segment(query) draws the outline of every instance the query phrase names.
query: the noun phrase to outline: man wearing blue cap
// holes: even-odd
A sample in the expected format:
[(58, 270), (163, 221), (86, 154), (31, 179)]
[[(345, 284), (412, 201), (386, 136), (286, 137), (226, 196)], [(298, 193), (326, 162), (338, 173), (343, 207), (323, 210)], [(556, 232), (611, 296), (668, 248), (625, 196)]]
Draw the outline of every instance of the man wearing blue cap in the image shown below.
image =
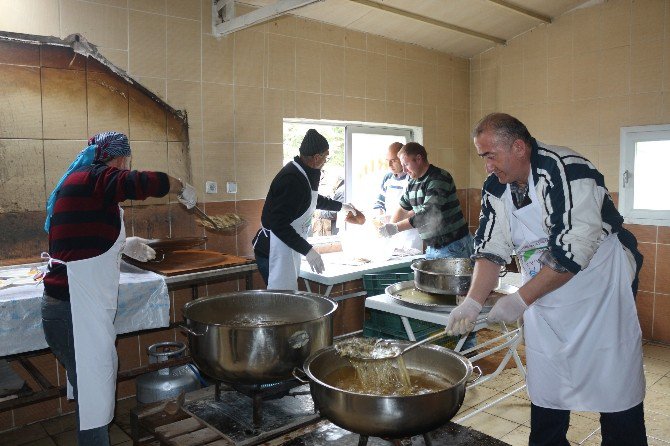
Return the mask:
[(193, 187), (162, 172), (129, 170), (131, 151), (127, 136), (114, 131), (94, 135), (60, 180), (48, 200), (45, 228), (49, 235), (48, 270), (44, 279), (45, 289), (42, 304), (43, 327), (48, 345), (67, 371), (68, 397), (77, 400), (77, 436), (79, 445), (109, 445), (108, 425), (113, 418), (118, 361), (115, 346), (116, 333), (113, 324), (116, 311), (120, 273), (120, 258), (123, 253), (141, 262), (155, 258), (155, 252), (146, 244), (147, 240), (137, 237), (126, 237), (122, 209), (118, 204), (128, 199), (143, 200), (149, 197), (163, 197), (169, 192), (179, 192), (178, 200), (189, 209), (196, 205), (196, 194)]

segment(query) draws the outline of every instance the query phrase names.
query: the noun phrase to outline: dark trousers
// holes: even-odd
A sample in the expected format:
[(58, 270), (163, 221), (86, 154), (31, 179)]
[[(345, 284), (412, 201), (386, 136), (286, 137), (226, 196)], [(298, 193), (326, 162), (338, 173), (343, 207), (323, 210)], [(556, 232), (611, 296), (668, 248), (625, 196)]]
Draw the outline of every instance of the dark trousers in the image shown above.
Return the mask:
[[(647, 442), (643, 408), (643, 402), (638, 405), (625, 411), (609, 413), (601, 413), (600, 419), (602, 442), (602, 446), (646, 446)], [(566, 436), (569, 427), (570, 411), (544, 408), (531, 404), (531, 431), (529, 439), (529, 446), (570, 446)]]
[(268, 282), (269, 272), (269, 258), (259, 254), (255, 253), (256, 262), (257, 264), (258, 270), (262, 277), (267, 287)]
[[(72, 318), (70, 302), (55, 299), (45, 294), (42, 299), (42, 323), (47, 343), (54, 355), (67, 371), (67, 377), (73, 388), (75, 400), (77, 397), (77, 389), (76, 368), (72, 322)], [(108, 426), (102, 426), (94, 429), (84, 430), (79, 430), (79, 409), (77, 404), (77, 440), (79, 446), (106, 446), (110, 445)]]

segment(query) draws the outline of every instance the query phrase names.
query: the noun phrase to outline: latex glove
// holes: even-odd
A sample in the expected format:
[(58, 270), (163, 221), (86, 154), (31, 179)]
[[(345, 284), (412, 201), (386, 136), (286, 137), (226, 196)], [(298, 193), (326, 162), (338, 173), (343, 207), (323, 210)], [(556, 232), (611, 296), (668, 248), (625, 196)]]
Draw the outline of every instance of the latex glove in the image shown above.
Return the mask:
[(450, 312), (445, 330), (450, 335), (461, 335), (471, 331), (483, 306), (468, 296), (464, 301)]
[(196, 205), (197, 201), (196, 191), (195, 188), (187, 183), (183, 183), (183, 187), (179, 194), (177, 198), (178, 198), (179, 202), (183, 204), (187, 209), (192, 209)]
[(324, 271), (325, 269), (323, 261), (321, 255), (312, 248), (306, 255), (306, 259), (311, 268), (313, 272), (320, 273)]
[(387, 223), (385, 224), (379, 228), (379, 234), (383, 237), (390, 237), (398, 233), (398, 228), (397, 224), (393, 223)]
[(127, 237), (125, 243), (123, 254), (124, 254), (131, 258), (141, 262), (146, 262), (149, 260), (153, 260), (156, 256), (155, 250), (148, 245), (149, 240), (139, 237)]
[(504, 296), (498, 300), (489, 313), (488, 318), (488, 322), (502, 322), (511, 323), (516, 321), (521, 318), (524, 312), (529, 307), (518, 292)]
[(348, 203), (343, 203), (341, 210), (341, 211), (346, 212), (350, 212), (355, 216), (357, 215), (357, 211), (352, 204)]

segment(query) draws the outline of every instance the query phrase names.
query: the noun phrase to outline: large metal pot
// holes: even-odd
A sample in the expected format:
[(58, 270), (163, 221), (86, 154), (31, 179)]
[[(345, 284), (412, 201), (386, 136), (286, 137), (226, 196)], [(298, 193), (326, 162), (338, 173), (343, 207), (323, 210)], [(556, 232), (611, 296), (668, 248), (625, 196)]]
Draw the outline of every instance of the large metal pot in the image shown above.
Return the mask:
[[(408, 369), (420, 370), (447, 379), (454, 384), (450, 387), (432, 393), (404, 396), (384, 396), (356, 393), (340, 389), (325, 383), (323, 379), (336, 370), (349, 365), (348, 360), (340, 356), (334, 347), (325, 348), (311, 355), (305, 362), (303, 370), (309, 378), (311, 394), (316, 407), (324, 417), (342, 428), (364, 435), (380, 437), (401, 438), (427, 432), (433, 430), (449, 421), (458, 411), (462, 404), (465, 394), (467, 382), (472, 372), (472, 365), (468, 359), (446, 348), (435, 345), (422, 345), (402, 356)], [(408, 341), (396, 341), (403, 347), (410, 345)]]
[(474, 267), (473, 262), (468, 258), (442, 258), (438, 259), (428, 260), (424, 259), (416, 260), (411, 264), (411, 268), (414, 272), (414, 279), (416, 288), (426, 292), (439, 294), (462, 295), (466, 294), (470, 286)]
[(183, 307), (183, 314), (186, 324), (183, 328), (188, 334), (191, 355), (198, 368), (208, 376), (224, 381), (246, 384), (259, 384), (275, 382), (291, 378), (294, 367), (302, 365), (306, 358), (320, 349), (332, 345), (332, 318), (338, 304), (323, 296), (311, 293), (287, 291), (243, 291), (194, 300)]

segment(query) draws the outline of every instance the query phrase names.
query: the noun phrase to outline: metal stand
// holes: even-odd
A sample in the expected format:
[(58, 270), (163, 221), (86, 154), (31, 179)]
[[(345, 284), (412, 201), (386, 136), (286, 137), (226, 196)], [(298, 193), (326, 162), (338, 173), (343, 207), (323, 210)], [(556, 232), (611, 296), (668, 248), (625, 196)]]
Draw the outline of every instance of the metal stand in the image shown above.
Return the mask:
[(234, 390), (252, 399), (253, 421), (254, 426), (259, 427), (262, 423), (262, 413), (263, 401), (282, 398), (289, 395), (290, 390), (303, 384), (294, 378), (283, 382), (268, 384), (257, 384), (247, 385), (231, 383), (226, 383), (219, 381), (215, 382), (215, 389), (214, 398), (216, 402), (220, 401), (220, 393), (222, 389), (222, 385), (228, 388), (223, 390)]

